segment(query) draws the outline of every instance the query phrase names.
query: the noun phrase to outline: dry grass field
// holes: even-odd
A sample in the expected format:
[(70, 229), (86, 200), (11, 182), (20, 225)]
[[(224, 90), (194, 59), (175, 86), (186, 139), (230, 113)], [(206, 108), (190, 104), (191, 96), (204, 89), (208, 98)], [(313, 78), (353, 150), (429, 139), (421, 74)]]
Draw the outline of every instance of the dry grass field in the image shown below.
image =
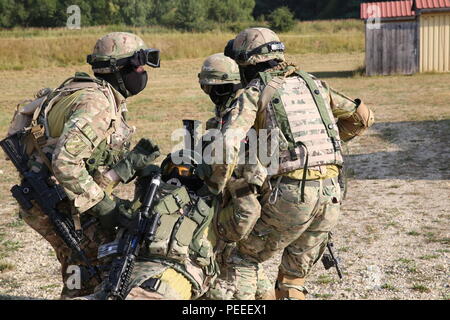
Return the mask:
[[(320, 263), (315, 268), (308, 284), (311, 299), (450, 299), (449, 267), (450, 171), (450, 74), (424, 74), (412, 76), (364, 77), (358, 71), (363, 63), (364, 53), (350, 50), (350, 53), (296, 54), (289, 56), (289, 60), (326, 80), (335, 88), (353, 97), (360, 97), (375, 111), (376, 123), (366, 135), (348, 144), (349, 153), (346, 157), (350, 174), (349, 189), (342, 208), (342, 217), (334, 233), (335, 246), (342, 261), (344, 280), (339, 280), (333, 270), (325, 271)], [(8, 192), (17, 177), (12, 165), (0, 156), (0, 299), (33, 298), (58, 299), (60, 289), (58, 263), (49, 245), (17, 218), (17, 205)], [(171, 131), (181, 126), (181, 119), (191, 118), (205, 120), (212, 115), (212, 104), (199, 88), (197, 77), (203, 58), (196, 57), (163, 61), (160, 70), (150, 70), (150, 79), (147, 89), (129, 102), (131, 124), (138, 128), (135, 141), (142, 137), (150, 137), (161, 146), (164, 154), (168, 153), (174, 144), (170, 140)], [(77, 70), (89, 71), (87, 66), (51, 67), (0, 71), (0, 131), (5, 132), (17, 102), (32, 95), (43, 86), (55, 87)], [(265, 265), (272, 280), (276, 276), (277, 257)], [(122, 188), (119, 195), (126, 196), (130, 194), (130, 188)]]

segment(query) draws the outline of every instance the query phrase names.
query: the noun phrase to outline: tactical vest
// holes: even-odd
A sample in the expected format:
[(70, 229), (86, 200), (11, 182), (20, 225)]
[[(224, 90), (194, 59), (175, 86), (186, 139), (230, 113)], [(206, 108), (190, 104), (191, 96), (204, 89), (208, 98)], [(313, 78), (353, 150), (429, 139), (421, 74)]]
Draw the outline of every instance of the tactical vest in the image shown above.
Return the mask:
[[(112, 88), (107, 82), (92, 78), (85, 73), (77, 72), (74, 77), (70, 78), (65, 81), (57, 88), (53, 90), (48, 89), (37, 95), (37, 99), (17, 111), (9, 131), (17, 130), (19, 126), (24, 127), (31, 127), (30, 134), (27, 143), (27, 151), (30, 156), (30, 168), (35, 171), (39, 171), (44, 163), (51, 169), (50, 162), (47, 155), (52, 154), (60, 137), (53, 137), (49, 136), (50, 130), (48, 120), (48, 116), (50, 112), (63, 98), (85, 89), (92, 89), (101, 91), (105, 96), (113, 107), (114, 113), (112, 116), (112, 122), (106, 139), (101, 142), (86, 162), (86, 167), (91, 176), (100, 166), (110, 166), (119, 161), (122, 157), (124, 153), (128, 151), (132, 134), (135, 130), (126, 124), (121, 108), (125, 106), (119, 106), (116, 99)], [(21, 118), (27, 117), (25, 121)]]
[(286, 173), (299, 169), (307, 169), (329, 164), (342, 165), (343, 161), (338, 130), (329, 102), (323, 91), (323, 86), (321, 82), (312, 78), (305, 72), (294, 72), (294, 76), (284, 77), (282, 72), (267, 73), (263, 72), (259, 74), (260, 83), (262, 92), (258, 103), (258, 111), (265, 119), (265, 128), (258, 129), (279, 129), (279, 165), (278, 174)]
[(205, 283), (210, 282), (214, 279), (218, 271), (218, 267), (215, 261), (213, 231), (210, 227), (215, 211), (215, 202), (210, 206), (200, 197), (193, 195), (183, 186), (179, 187), (162, 182), (159, 189), (160, 199), (154, 207), (154, 211), (161, 214), (161, 223), (158, 228), (155, 236), (155, 240), (141, 250), (138, 258), (158, 262), (167, 265), (180, 272), (193, 283), (194, 295), (200, 295), (204, 293)]

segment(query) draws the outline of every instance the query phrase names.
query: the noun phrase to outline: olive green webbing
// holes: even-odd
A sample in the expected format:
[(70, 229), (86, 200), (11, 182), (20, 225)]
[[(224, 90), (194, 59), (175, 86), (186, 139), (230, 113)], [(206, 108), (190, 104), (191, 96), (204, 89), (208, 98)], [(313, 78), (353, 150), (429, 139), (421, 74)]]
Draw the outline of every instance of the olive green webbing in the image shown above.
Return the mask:
[[(284, 108), (279, 91), (280, 90), (274, 90), (271, 101), (274, 109), (275, 115), (275, 119), (279, 128), (280, 128), (282, 132), (286, 138), (288, 142), (288, 148), (290, 151), (295, 150), (296, 144), (290, 125), (285, 108)], [(273, 80), (271, 73), (260, 72), (259, 75), (266, 89), (269, 83)]]
[(297, 71), (296, 73), (305, 81), (313, 97), (321, 117), (323, 122), (325, 126), (329, 137), (335, 139), (338, 135), (338, 133), (326, 107), (326, 104), (315, 81), (313, 80), (309, 74), (303, 71)]

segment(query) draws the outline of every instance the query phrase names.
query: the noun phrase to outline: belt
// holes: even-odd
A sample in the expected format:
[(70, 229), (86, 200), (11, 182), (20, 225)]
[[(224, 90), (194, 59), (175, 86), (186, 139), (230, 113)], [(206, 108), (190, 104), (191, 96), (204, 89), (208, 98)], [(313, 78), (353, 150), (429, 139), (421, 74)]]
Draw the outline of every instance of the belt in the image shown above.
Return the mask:
[[(322, 181), (322, 185), (325, 186), (334, 186), (333, 179), (336, 179), (336, 177), (332, 178), (325, 179), (307, 180), (305, 182), (305, 186), (312, 186), (319, 187), (320, 185), (320, 181)], [(283, 175), (279, 183), (295, 185), (300, 185), (302, 182), (302, 180), (294, 179), (284, 176)], [(278, 179), (278, 177), (273, 177), (272, 179), (271, 177), (271, 182), (279, 180)]]
[(319, 187), (322, 183), (322, 186), (332, 186), (337, 184), (337, 181), (332, 181), (337, 177), (325, 179), (308, 180), (304, 180), (304, 184), (302, 184), (302, 180), (294, 179), (284, 176), (277, 176), (279, 177), (274, 177), (269, 180), (271, 186), (274, 181), (275, 184), (270, 195), (268, 200), (270, 204), (274, 204), (277, 200), (279, 192), (279, 184), (283, 183), (284, 184), (289, 184), (297, 186), (301, 186), (301, 201), (304, 202), (304, 187), (308, 186)]

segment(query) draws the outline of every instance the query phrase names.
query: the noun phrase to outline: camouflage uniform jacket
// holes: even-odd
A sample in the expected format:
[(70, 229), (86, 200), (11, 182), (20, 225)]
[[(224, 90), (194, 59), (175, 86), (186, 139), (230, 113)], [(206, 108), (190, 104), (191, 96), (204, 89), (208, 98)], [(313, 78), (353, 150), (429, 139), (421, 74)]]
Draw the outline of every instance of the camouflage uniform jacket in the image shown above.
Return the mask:
[[(217, 193), (225, 187), (225, 183), (230, 179), (233, 174), (237, 178), (244, 178), (247, 183), (261, 187), (263, 184), (267, 175), (267, 171), (258, 160), (256, 164), (249, 164), (246, 162), (245, 164), (239, 165), (236, 157), (236, 162), (231, 166), (232, 170), (228, 170), (226, 174), (227, 175), (226, 179), (223, 179), (220, 174), (214, 174), (210, 177), (207, 177), (205, 181), (211, 190)], [(243, 89), (237, 90), (223, 106), (216, 106), (216, 116), (207, 121), (206, 129), (216, 129), (222, 131), (224, 127), (234, 115), (237, 98), (239, 100), (240, 95), (244, 93)], [(212, 166), (213, 169), (219, 170), (223, 167)], [(214, 178), (218, 178), (217, 182)]]
[[(126, 106), (124, 97), (110, 85), (104, 81), (86, 81), (86, 74), (80, 74), (85, 77), (84, 81), (69, 80), (50, 94), (40, 113), (39, 122), (46, 127), (47, 143), (42, 149), (45, 154), (52, 153), (51, 163), (54, 176), (64, 189), (79, 214), (89, 209), (102, 200), (104, 196), (103, 188), (94, 180), (94, 175), (102, 169), (106, 169), (121, 159), (129, 147), (134, 128), (127, 126), (125, 118)], [(35, 151), (34, 158), (34, 164), (42, 163)]]
[[(230, 109), (229, 114), (224, 120), (222, 127), (222, 140), (219, 144), (223, 144), (223, 153), (226, 157), (227, 161), (223, 164), (216, 164), (212, 165), (212, 174), (206, 181), (211, 190), (217, 188), (222, 191), (235, 168), (235, 164), (239, 155), (240, 143), (245, 138), (248, 131), (253, 128), (257, 131), (265, 128), (266, 124), (265, 114), (258, 107), (260, 98), (265, 87), (261, 79), (258, 77), (251, 81), (234, 102)], [(358, 103), (328, 86), (327, 82), (319, 81), (323, 85), (319, 86), (322, 96), (326, 98), (326, 102), (330, 105), (333, 115), (337, 120), (350, 117), (357, 109)], [(329, 178), (338, 175), (338, 168), (334, 165), (321, 166), (320, 170), (308, 170), (307, 179), (324, 178)], [(300, 169), (295, 171), (284, 174), (294, 178), (301, 177), (303, 170)]]

